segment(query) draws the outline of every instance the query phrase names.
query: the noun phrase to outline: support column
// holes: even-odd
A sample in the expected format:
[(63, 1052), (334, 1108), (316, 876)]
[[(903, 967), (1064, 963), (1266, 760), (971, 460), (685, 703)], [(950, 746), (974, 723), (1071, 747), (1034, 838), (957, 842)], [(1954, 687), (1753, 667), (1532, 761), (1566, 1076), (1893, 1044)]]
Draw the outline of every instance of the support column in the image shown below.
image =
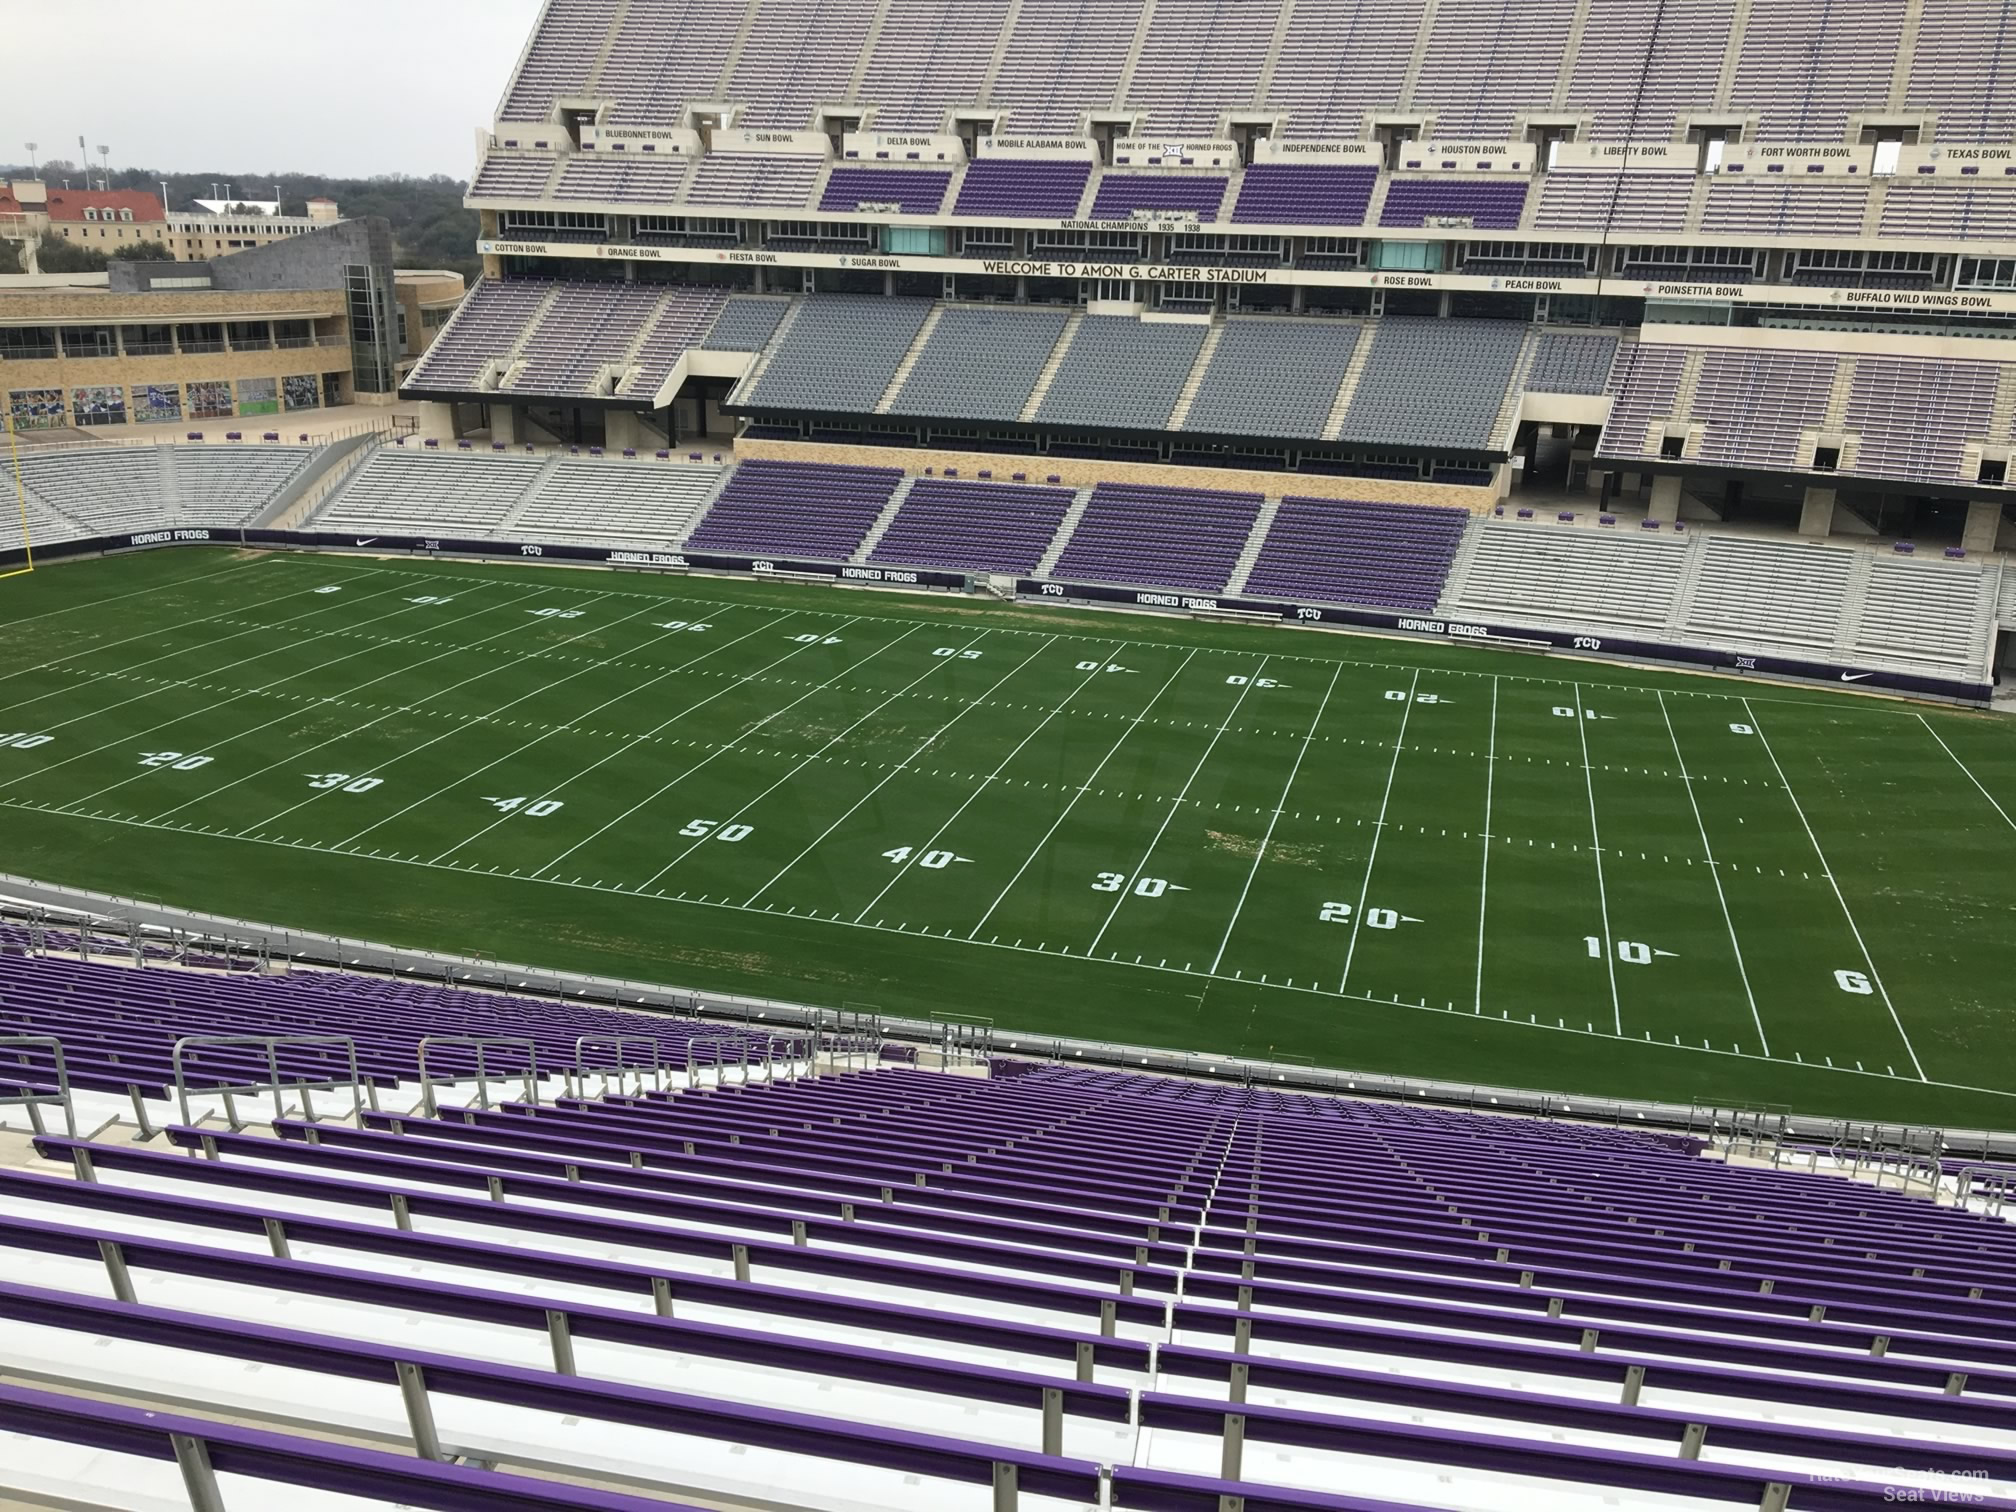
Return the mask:
[(417, 433), (420, 438), (448, 442), (455, 439), (453, 404), (441, 401), (422, 401), (417, 419)]
[(515, 410), (508, 400), (498, 399), (492, 401), (489, 408), (492, 440), (512, 447), (518, 441)]
[(1990, 552), (1996, 549), (2002, 520), (2002, 502), (1998, 499), (1970, 500), (1961, 544), (1969, 553)]
[[(1799, 532), (1803, 537), (1822, 538), (1832, 535), (1836, 503), (1836, 489), (1823, 487), (1805, 488)], [(1970, 530), (1972, 521), (1972, 508), (1970, 507)]]
[(607, 449), (613, 452), (629, 448), (644, 450), (646, 446), (646, 438), (640, 421), (634, 412), (614, 409), (605, 412), (605, 433)]
[(1670, 523), (1677, 520), (1682, 489), (1681, 477), (1671, 474), (1653, 475), (1647, 511), (1647, 518), (1661, 523)]

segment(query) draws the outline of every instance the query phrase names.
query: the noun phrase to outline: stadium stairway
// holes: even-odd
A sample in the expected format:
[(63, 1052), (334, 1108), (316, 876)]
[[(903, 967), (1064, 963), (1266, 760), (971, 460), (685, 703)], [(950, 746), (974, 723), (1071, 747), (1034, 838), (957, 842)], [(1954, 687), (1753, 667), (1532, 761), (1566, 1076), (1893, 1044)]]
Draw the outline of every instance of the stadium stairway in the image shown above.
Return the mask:
[(850, 560), (856, 563), (865, 563), (888, 530), (918, 480), (917, 474), (905, 475), (891, 495), (888, 502), (877, 517)]
[(1338, 390), (1322, 431), (1324, 440), (1334, 441), (1340, 438), (1347, 414), (1354, 399), (1375, 343), (1369, 327), (1362, 331), (1340, 380)]
[(1045, 577), (1050, 574), (1068, 546), (1090, 502), (1093, 490), (1090, 485), (1077, 490), (1074, 500), (1061, 521), (1054, 537), (1034, 571), (1036, 577)]
[(1214, 318), (1164, 428), (1171, 432), (1182, 431), (1226, 330), (1224, 318)]
[(948, 307), (941, 301), (934, 304), (917, 331), (916, 335), (874, 407), (874, 413), (885, 414), (891, 410)]
[(1232, 574), (1226, 584), (1224, 592), (1228, 596), (1237, 596), (1243, 592), (1248, 578), (1259, 557), (1282, 501), (1279, 495), (1269, 495), (1263, 501), (1247, 540), (1238, 557)]
[(1073, 309), (1047, 361), (1041, 371), (1018, 418), (1024, 422), (1033, 421), (1064, 363), (1073, 342), (1086, 317), (1083, 309)]
[(499, 534), (508, 534), (537, 502), (542, 492), (558, 472), (561, 460), (559, 454), (547, 458), (537, 473), (530, 479), (521, 495), (499, 520), (496, 527)]

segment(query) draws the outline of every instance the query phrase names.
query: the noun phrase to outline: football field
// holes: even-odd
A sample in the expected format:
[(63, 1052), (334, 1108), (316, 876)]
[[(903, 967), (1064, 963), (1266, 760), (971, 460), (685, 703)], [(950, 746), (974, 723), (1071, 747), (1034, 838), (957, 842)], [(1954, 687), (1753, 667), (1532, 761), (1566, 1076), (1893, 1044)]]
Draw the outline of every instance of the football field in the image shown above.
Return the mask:
[(353, 557), (181, 549), (43, 569), (0, 582), (0, 871), (352, 937), (818, 1004), (983, 1015), (1017, 1029), (1580, 1092), (1753, 1104), (1944, 1125), (2016, 1125), (2016, 739), (2003, 719), (1894, 701), (1449, 645), (784, 584)]

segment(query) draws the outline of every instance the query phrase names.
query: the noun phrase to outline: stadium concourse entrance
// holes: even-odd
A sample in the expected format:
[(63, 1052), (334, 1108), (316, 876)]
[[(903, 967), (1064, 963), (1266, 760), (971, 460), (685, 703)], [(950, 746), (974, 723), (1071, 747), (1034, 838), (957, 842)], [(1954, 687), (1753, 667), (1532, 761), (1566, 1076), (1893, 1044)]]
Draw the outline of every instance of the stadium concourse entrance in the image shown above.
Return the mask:
[(428, 406), (439, 412), (436, 439), (500, 442), (506, 445), (579, 446), (646, 449), (701, 442), (725, 442), (733, 438), (735, 421), (720, 408), (733, 380), (697, 377), (689, 378), (666, 407), (649, 409), (617, 406), (591, 401), (531, 397), (516, 403), (503, 396)]

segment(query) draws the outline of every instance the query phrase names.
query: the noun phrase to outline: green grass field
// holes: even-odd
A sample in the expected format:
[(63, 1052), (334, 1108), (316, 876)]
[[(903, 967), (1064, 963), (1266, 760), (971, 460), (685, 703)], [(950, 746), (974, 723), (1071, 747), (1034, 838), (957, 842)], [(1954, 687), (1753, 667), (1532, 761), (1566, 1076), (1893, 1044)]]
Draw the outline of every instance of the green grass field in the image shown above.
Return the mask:
[(1946, 1125), (2016, 1126), (2016, 738), (2000, 719), (1846, 695), (1436, 644), (752, 582), (665, 579), (553, 569), (185, 549), (40, 570), (0, 585), (0, 870), (347, 936), (806, 1002), (984, 1015), (1014, 1029), (1582, 1092), (1736, 1103)]

